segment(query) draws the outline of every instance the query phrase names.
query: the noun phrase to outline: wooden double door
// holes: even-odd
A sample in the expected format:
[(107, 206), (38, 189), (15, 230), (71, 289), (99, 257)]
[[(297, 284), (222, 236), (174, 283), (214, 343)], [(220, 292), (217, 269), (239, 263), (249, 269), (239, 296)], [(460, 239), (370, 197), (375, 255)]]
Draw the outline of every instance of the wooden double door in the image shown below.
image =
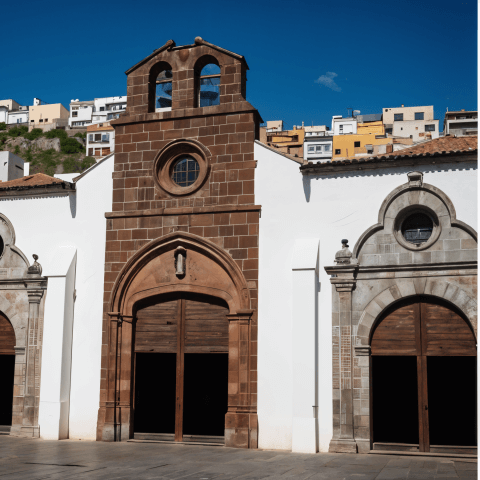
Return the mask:
[(134, 438), (173, 439), (177, 441), (223, 441), (226, 415), (228, 405), (228, 312), (228, 306), (224, 301), (210, 296), (190, 294), (174, 294), (144, 301), (137, 310), (134, 341), (135, 359)]
[(384, 315), (374, 331), (371, 343), (372, 354), (371, 373), (371, 424), (374, 449), (406, 450), (425, 452), (437, 452), (476, 453), (477, 436), (476, 387), (476, 341), (469, 324), (461, 313), (447, 304), (429, 297), (417, 297), (398, 304)]

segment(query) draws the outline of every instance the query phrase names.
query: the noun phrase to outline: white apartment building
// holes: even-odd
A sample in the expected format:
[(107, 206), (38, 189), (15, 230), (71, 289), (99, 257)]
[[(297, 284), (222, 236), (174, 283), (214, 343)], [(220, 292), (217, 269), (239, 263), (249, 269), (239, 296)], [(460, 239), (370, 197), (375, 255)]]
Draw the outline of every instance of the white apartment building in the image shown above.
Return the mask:
[(396, 137), (401, 137), (412, 138), (414, 142), (430, 139), (434, 139), (439, 137), (439, 120), (434, 118), (434, 110), (433, 105), (427, 106), (423, 106), (405, 107), (403, 104), (401, 107), (387, 108), (383, 108), (383, 120), (386, 134)]
[(332, 155), (333, 133), (324, 125), (320, 126), (304, 127), (305, 131), (304, 144), (304, 159), (308, 161), (331, 161)]
[(88, 156), (96, 157), (97, 161), (101, 158), (114, 152), (115, 148), (115, 130), (108, 122), (100, 124), (93, 124), (87, 127), (86, 150)]
[(341, 116), (332, 116), (332, 126), (331, 130), (333, 133), (333, 135), (352, 134), (357, 134), (357, 119), (354, 117), (350, 117), (344, 118)]
[(117, 118), (126, 108), (126, 96), (118, 96), (114, 97), (95, 98), (94, 100), (87, 101), (72, 100), (70, 104), (70, 111), (69, 126), (72, 128), (81, 128), (89, 125), (106, 122)]
[(29, 107), (20, 105), (19, 103), (12, 99), (8, 99), (4, 100), (0, 100), (0, 122), (3, 122), (7, 124), (23, 124), (27, 125), (29, 122)]

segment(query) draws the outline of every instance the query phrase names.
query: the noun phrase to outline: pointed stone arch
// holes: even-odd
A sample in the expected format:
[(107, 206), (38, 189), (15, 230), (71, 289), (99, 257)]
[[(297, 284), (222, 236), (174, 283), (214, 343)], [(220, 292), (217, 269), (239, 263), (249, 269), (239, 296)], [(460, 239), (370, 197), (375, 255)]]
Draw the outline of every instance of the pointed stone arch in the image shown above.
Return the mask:
[[(110, 314), (125, 317), (132, 317), (135, 303), (145, 298), (169, 292), (188, 292), (206, 294), (221, 298), (227, 302), (231, 315), (250, 308), (250, 298), (248, 286), (241, 270), (237, 264), (228, 253), (207, 239), (185, 232), (173, 232), (147, 244), (132, 256), (118, 276), (113, 288), (109, 308)], [(185, 275), (180, 278), (175, 274), (175, 250), (179, 247), (183, 247), (186, 251), (186, 268)]]

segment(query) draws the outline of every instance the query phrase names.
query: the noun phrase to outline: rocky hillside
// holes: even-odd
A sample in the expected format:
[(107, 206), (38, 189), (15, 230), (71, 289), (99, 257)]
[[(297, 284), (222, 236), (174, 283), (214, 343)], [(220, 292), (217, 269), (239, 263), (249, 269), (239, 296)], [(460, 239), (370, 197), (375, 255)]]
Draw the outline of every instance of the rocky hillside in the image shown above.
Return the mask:
[(63, 173), (80, 173), (95, 163), (95, 159), (85, 155), (85, 134), (78, 133), (73, 137), (69, 137), (64, 130), (52, 130), (45, 133), (39, 129), (33, 129), (30, 133), (25, 126), (11, 128), (7, 130), (5, 124), (0, 124), (0, 150), (9, 151), (23, 158), (26, 162), (30, 162), (30, 174), (44, 173), (51, 176)]

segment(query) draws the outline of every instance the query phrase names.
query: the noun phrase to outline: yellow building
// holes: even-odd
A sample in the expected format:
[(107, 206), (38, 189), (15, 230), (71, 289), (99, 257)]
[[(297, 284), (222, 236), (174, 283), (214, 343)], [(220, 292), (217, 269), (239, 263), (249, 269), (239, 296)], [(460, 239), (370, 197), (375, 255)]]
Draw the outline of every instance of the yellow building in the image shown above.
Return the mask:
[(278, 149), (282, 152), (300, 157), (303, 157), (303, 146), (305, 134), (304, 128), (300, 126), (294, 126), (293, 130), (270, 131), (266, 130), (266, 143)]
[(385, 128), (382, 121), (373, 121), (375, 122), (357, 123), (357, 134), (342, 134), (333, 136), (333, 150), (332, 161), (338, 160), (349, 159), (365, 155), (378, 153), (378, 146), (391, 144), (393, 141), (385, 136)]
[(68, 126), (69, 112), (61, 103), (53, 104), (40, 104), (40, 101), (34, 101), (34, 105), (29, 108), (29, 122), (30, 130), (34, 128), (40, 128), (46, 131), (55, 128)]

